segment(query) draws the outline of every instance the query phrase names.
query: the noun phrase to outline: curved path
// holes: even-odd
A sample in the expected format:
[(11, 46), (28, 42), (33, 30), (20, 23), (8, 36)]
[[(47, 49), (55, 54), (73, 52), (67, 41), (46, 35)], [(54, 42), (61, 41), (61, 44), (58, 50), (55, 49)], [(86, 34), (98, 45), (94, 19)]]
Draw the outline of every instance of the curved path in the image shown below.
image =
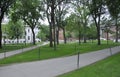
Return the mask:
[[(73, 56), (65, 57), (53, 59), (45, 60), (41, 61), (31, 62), (26, 63), (16, 64), (0, 67), (0, 77), (55, 77), (61, 74), (77, 69), (77, 58), (78, 56), (76, 55)], [(113, 47), (115, 48), (101, 50), (93, 52), (83, 54), (82, 53), (79, 57), (79, 68), (86, 66), (95, 62), (101, 60), (110, 56), (112, 55), (110, 54), (114, 54), (119, 53), (120, 49), (119, 45), (118, 47)]]
[(35, 46), (30, 47), (17, 50), (7, 52), (3, 53), (0, 53), (0, 59), (2, 59), (6, 57), (12, 56), (16, 54), (17, 54), (31, 50), (37, 48), (41, 46), (43, 46), (47, 44), (48, 44), (48, 42), (44, 42), (43, 44)]

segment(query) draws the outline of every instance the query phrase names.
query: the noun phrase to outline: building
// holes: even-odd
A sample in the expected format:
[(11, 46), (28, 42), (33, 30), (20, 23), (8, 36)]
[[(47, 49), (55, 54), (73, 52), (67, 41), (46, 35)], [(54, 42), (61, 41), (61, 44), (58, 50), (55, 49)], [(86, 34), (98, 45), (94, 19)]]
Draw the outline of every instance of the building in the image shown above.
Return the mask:
[[(12, 44), (17, 43), (18, 40), (18, 43), (32, 43), (33, 41), (33, 35), (30, 27), (28, 26), (26, 26), (25, 29), (25, 33), (23, 33), (23, 35), (19, 40), (15, 39), (8, 39), (6, 34), (3, 34), (2, 43), (5, 44)], [(39, 31), (40, 30), (36, 27), (34, 30), (35, 34), (35, 38), (36, 42), (41, 42), (41, 41), (38, 37), (37, 39), (37, 35)], [(6, 36), (5, 38), (3, 37)]]
[[(112, 25), (113, 26), (108, 27), (108, 31), (104, 31), (106, 30), (106, 28), (102, 28), (101, 31), (101, 38), (105, 40), (108, 40), (106, 39), (111, 40), (115, 40), (116, 36), (116, 26)], [(120, 39), (120, 31), (118, 32), (119, 36), (118, 34), (118, 39)]]
[[(25, 37), (26, 43), (30, 43), (33, 42), (33, 35), (31, 30), (30, 27), (27, 26), (25, 29)], [(35, 29), (34, 27), (35, 37), (36, 42), (40, 42), (41, 40), (38, 38), (37, 37), (39, 30), (37, 27)]]

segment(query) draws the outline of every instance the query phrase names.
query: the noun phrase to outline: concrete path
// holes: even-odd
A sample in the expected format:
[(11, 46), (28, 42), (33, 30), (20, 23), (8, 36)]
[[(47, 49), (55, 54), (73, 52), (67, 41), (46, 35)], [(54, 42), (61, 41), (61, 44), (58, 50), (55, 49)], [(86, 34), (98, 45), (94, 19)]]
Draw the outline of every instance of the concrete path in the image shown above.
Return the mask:
[(2, 58), (12, 56), (16, 54), (17, 54), (31, 50), (37, 48), (41, 46), (45, 46), (44, 45), (48, 44), (48, 42), (44, 42), (43, 44), (39, 45), (26, 48), (21, 49), (8, 52), (2, 53), (0, 53), (0, 59), (4, 59)]
[[(67, 57), (52, 59), (47, 60), (32, 62), (27, 63), (15, 64), (7, 66), (0, 67), (0, 77), (55, 77), (61, 74), (77, 69), (77, 58), (78, 56), (76, 55), (74, 56)], [(82, 54), (78, 57), (80, 57), (79, 62), (80, 60), (79, 68), (83, 67), (95, 62), (103, 59), (109, 56), (111, 56), (111, 54), (110, 50), (112, 51), (112, 54), (115, 54), (119, 52), (120, 51), (120, 47), (115, 47), (111, 49), (107, 49), (106, 49), (93, 52)]]

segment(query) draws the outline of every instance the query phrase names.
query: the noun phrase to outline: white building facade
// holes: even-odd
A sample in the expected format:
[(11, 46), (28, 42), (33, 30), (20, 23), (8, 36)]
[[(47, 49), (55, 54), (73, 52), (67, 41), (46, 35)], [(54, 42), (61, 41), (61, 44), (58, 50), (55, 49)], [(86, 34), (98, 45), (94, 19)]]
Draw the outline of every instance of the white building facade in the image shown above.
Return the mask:
[[(27, 26), (25, 29), (25, 37), (26, 43), (32, 43), (33, 41), (33, 34), (31, 28)], [(40, 42), (41, 40), (38, 38), (37, 37), (39, 30), (38, 28), (34, 28), (35, 36), (35, 40), (36, 42)]]
[[(18, 40), (18, 43), (32, 43), (33, 41), (33, 35), (30, 27), (28, 26), (26, 26), (22, 37)], [(3, 36), (2, 41), (2, 43), (5, 44), (13, 44), (17, 43), (17, 39), (8, 39), (7, 36), (7, 34), (5, 39)], [(37, 37), (38, 33), (40, 30), (36, 27), (37, 28), (34, 28), (35, 36), (35, 40), (36, 42), (40, 42), (42, 41), (38, 38)], [(4, 35), (4, 34), (3, 33), (3, 35)]]

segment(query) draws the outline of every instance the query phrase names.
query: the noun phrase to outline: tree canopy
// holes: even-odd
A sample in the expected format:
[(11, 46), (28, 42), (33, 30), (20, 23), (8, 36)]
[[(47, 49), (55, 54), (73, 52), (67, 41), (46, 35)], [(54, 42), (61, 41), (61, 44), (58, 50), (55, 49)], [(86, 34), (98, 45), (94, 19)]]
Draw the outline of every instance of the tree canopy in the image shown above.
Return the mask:
[(7, 13), (9, 8), (10, 8), (10, 6), (17, 0), (0, 0), (0, 48), (2, 48), (2, 24), (1, 26), (2, 22), (2, 21), (4, 17), (5, 13)]
[(30, 27), (33, 35), (33, 44), (35, 44), (35, 37), (34, 28), (38, 26), (40, 24), (39, 20), (44, 18), (42, 16), (43, 9), (41, 0), (18, 0), (14, 5), (11, 11), (12, 20), (15, 22), (20, 19), (22, 19), (24, 22), (26, 24)]

